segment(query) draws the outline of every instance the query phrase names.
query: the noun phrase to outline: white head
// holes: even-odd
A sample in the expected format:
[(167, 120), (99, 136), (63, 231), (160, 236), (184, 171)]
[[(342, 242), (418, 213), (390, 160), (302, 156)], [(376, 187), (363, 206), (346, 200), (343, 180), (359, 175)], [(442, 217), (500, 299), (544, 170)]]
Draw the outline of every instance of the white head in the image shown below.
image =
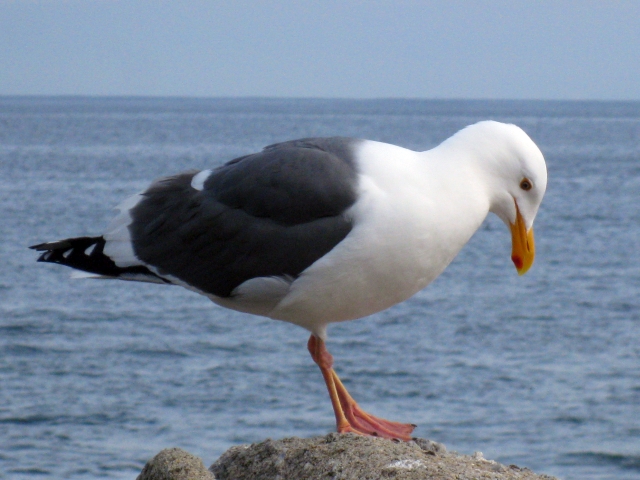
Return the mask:
[(484, 183), (490, 203), (490, 211), (499, 216), (511, 230), (513, 246), (512, 259), (519, 273), (524, 274), (530, 267), (533, 262), (535, 251), (533, 231), (533, 223), (546, 189), (547, 181), (547, 172), (544, 157), (536, 145), (523, 130), (514, 125), (490, 121), (483, 121), (468, 127), (457, 133), (452, 139), (463, 142), (477, 160), (478, 174), (484, 177)]

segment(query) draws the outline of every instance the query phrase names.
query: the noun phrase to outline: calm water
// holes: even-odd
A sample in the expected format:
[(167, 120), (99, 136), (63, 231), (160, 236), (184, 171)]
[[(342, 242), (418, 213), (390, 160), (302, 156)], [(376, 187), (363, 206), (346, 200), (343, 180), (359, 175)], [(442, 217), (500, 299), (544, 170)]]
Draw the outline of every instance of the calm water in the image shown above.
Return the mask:
[(308, 136), (348, 135), (385, 141), (416, 149), (428, 149), (468, 124), (488, 118), (519, 124), (538, 143), (548, 162), (549, 187), (536, 222), (537, 259), (527, 276), (518, 277), (510, 261), (510, 235), (499, 219), (491, 217), (438, 281), (410, 300), (376, 316), (331, 327), (329, 346), (345, 383), (365, 408), (384, 417), (418, 423), (417, 435), (439, 441), (460, 452), (482, 451), (486, 457), (570, 479), (640, 479), (640, 103), (405, 101), (358, 101), (12, 98), (0, 99), (0, 478), (134, 478), (149, 458), (165, 447), (180, 446), (203, 458), (208, 466), (229, 446), (273, 437), (321, 435), (334, 429), (333, 413), (319, 372), (306, 351), (307, 332), (294, 326), (224, 310), (200, 296), (177, 287), (111, 281), (69, 280), (69, 269), (35, 263), (36, 255), (26, 246), (62, 237), (101, 234), (121, 199), (145, 187), (150, 179), (193, 168), (209, 168), (277, 141)]

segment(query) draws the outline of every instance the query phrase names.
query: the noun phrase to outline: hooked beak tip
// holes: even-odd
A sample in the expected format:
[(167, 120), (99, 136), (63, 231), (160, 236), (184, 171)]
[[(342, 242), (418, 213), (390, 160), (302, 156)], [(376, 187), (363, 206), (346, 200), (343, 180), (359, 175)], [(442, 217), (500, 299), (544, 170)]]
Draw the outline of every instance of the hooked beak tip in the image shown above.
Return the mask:
[(523, 261), (521, 257), (516, 255), (513, 255), (511, 258), (515, 266), (518, 271), (522, 270), (523, 266), (524, 266)]

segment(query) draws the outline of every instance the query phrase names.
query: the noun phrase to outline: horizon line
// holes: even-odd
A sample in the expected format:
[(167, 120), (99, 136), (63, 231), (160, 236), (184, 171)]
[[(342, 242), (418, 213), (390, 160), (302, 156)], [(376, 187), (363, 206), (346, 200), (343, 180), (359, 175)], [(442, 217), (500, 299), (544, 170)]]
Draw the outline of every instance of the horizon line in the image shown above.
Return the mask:
[(417, 101), (472, 102), (548, 102), (559, 103), (563, 102), (582, 103), (592, 102), (597, 103), (640, 103), (640, 99), (611, 99), (573, 98), (569, 99), (549, 98), (506, 98), (460, 97), (343, 97), (283, 96), (241, 95), (234, 96), (230, 95), (211, 96), (195, 95), (169, 95), (147, 94), (6, 94), (0, 93), (0, 99), (13, 98), (21, 98), (25, 99), (34, 98), (97, 99), (105, 100), (112, 99), (136, 99), (145, 100), (164, 99), (187, 100), (282, 100), (305, 101), (352, 101), (357, 102), (380, 101)]

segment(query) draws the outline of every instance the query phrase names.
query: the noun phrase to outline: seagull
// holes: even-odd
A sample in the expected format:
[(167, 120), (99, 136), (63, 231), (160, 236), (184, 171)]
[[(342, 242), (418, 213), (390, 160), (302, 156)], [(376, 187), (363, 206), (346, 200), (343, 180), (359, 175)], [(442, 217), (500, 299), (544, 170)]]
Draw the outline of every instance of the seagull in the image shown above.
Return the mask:
[(481, 225), (490, 211), (503, 220), (512, 235), (511, 259), (520, 275), (531, 267), (535, 255), (533, 223), (547, 186), (547, 172), (542, 152), (520, 127), (493, 121), (483, 121), (464, 128), (433, 149), (419, 152), (377, 141), (340, 137), (299, 139), (267, 146), (260, 152), (236, 158), (215, 169), (186, 172), (154, 181), (146, 190), (129, 198), (117, 207), (119, 212), (101, 236), (79, 237), (30, 246), (41, 253), (38, 261), (56, 263), (74, 268), (76, 276), (137, 281), (180, 286), (198, 292), (222, 307), (292, 323), (311, 331), (307, 347), (324, 378), (336, 419), (337, 431), (409, 441), (415, 425), (386, 420), (365, 412), (348, 392), (333, 368), (333, 358), (326, 346), (328, 324), (357, 319), (388, 308), (411, 297), (439, 276)]

